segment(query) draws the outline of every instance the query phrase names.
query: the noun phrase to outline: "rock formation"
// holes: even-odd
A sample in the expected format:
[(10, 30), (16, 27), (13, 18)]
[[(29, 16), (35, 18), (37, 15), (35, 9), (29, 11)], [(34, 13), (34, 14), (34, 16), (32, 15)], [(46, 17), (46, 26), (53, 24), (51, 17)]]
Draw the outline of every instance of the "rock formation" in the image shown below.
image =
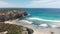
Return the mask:
[(21, 19), (22, 18), (28, 15), (25, 11), (21, 10), (0, 10), (0, 22), (3, 22), (9, 20), (13, 20), (19, 18)]
[[(0, 22), (3, 22), (1, 23), (0, 24), (0, 33), (5, 33), (5, 32), (8, 34), (32, 34), (33, 32), (33, 30), (26, 27), (24, 27), (20, 25), (16, 24), (12, 24), (4, 23), (5, 21), (14, 20), (20, 18), (21, 19), (29, 14), (26, 14), (28, 13), (22, 10), (0, 10)], [(2, 30), (2, 31), (1, 32), (1, 30)], [(6, 31), (7, 31), (8, 32), (6, 32)]]

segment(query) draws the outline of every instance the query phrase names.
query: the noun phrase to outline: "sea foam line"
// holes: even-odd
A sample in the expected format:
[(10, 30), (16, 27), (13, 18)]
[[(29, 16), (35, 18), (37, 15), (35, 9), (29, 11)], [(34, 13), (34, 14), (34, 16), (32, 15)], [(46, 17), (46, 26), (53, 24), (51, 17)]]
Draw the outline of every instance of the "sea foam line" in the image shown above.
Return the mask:
[(27, 20), (38, 20), (42, 21), (53, 22), (60, 22), (60, 20), (50, 20), (39, 18), (30, 18)]

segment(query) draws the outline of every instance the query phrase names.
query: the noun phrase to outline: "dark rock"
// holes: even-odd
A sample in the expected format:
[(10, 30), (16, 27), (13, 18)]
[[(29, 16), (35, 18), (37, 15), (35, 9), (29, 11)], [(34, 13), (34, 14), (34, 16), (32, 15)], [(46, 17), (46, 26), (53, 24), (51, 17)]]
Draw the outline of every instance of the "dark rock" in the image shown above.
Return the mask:
[(24, 13), (24, 16), (28, 15), (25, 11)]
[(13, 20), (19, 18), (23, 18), (23, 17), (28, 15), (25, 11), (21, 10), (0, 10), (0, 22), (3, 22), (9, 20)]
[(32, 34), (34, 31), (30, 29), (27, 29), (28, 33), (28, 34)]

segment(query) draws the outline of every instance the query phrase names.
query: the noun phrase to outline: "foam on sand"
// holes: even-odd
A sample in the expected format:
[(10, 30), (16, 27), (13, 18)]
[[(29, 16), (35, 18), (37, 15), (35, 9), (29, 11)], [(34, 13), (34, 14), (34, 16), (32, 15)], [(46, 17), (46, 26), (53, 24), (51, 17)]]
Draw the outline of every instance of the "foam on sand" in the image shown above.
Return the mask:
[(41, 24), (38, 26), (47, 27), (49, 26), (46, 24)]
[(55, 28), (57, 26), (55, 25), (51, 25), (51, 27)]
[(54, 25), (56, 24), (51, 25), (52, 28), (56, 28), (60, 27), (60, 25), (58, 24)]

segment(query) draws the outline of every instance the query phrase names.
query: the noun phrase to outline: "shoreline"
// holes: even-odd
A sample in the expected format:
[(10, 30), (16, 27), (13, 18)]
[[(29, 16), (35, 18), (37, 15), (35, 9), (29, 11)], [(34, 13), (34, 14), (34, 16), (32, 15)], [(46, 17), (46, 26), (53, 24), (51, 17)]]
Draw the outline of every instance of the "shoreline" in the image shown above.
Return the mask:
[(55, 34), (57, 33), (60, 34), (58, 33), (60, 30), (60, 28), (46, 28), (44, 27), (40, 28), (42, 27), (37, 27), (37, 25), (30, 24), (26, 23), (18, 22), (20, 23), (15, 22), (19, 19), (15, 19), (17, 20), (5, 21), (4, 23), (14, 24), (19, 25), (32, 29), (34, 31), (33, 34), (51, 34), (51, 32), (55, 32)]
[(51, 34), (52, 31), (54, 33), (57, 34), (55, 33), (59, 34), (60, 30), (60, 28), (50, 28), (42, 27), (38, 27), (37, 25), (25, 23), (19, 22), (18, 24), (23, 26), (26, 27), (30, 28), (34, 31), (33, 34)]

